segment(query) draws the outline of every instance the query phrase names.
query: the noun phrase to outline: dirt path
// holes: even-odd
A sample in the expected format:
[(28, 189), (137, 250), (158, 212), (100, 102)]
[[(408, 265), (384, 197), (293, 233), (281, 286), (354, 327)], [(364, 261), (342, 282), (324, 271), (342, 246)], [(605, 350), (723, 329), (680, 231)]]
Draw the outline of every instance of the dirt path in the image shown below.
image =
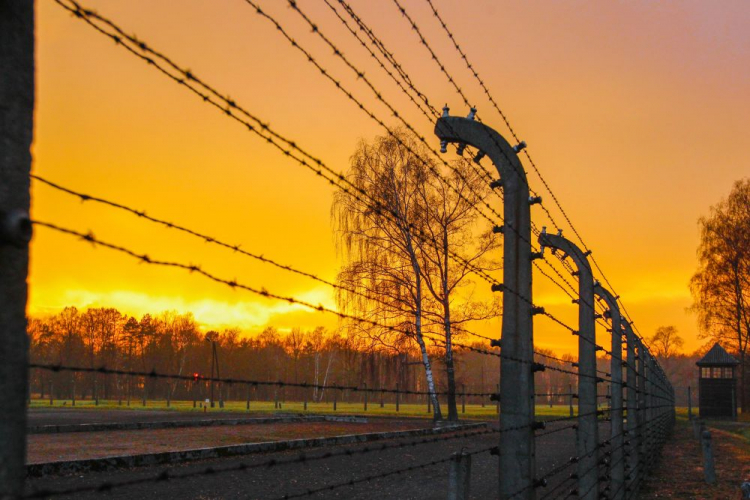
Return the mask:
[[(740, 486), (743, 481), (750, 481), (750, 441), (738, 434), (718, 429), (707, 423), (712, 435), (717, 481), (716, 485), (707, 485), (704, 480), (703, 460), (700, 442), (694, 438), (692, 427), (686, 420), (678, 420), (674, 432), (673, 438), (666, 443), (659, 460), (650, 478), (646, 479), (640, 498), (648, 500), (668, 498), (712, 500), (728, 500), (741, 498)], [(724, 428), (726, 424), (716, 424)]]
[(160, 429), (152, 430), (96, 432), (27, 435), (27, 463), (36, 463), (106, 457), (111, 456), (178, 451), (207, 447), (223, 446), (235, 444), (285, 440), (301, 438), (321, 437), (424, 428), (429, 426), (423, 421), (390, 419), (364, 423), (332, 422), (302, 422), (203, 428)]
[(27, 421), (28, 426), (110, 423), (156, 422), (165, 421), (185, 421), (209, 419), (223, 419), (232, 420), (246, 418), (254, 418), (274, 416), (267, 413), (250, 412), (246, 413), (234, 412), (218, 412), (214, 411), (205, 413), (197, 411), (151, 410), (128, 409), (124, 410), (59, 409), (33, 409), (28, 412)]

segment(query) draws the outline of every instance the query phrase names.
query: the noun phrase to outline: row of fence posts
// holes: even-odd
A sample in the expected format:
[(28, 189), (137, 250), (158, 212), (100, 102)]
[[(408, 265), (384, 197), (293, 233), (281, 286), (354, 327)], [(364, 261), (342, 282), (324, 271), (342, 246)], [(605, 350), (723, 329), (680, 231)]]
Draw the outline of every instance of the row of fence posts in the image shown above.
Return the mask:
[[(644, 474), (674, 421), (674, 391), (661, 368), (634, 333), (630, 324), (620, 314), (618, 298), (594, 281), (589, 258), (591, 252), (582, 250), (559, 232), (555, 235), (548, 234), (544, 228), (537, 239), (542, 251), (532, 251), (531, 206), (542, 202), (540, 197), (531, 195), (528, 180), (518, 155), (527, 145), (522, 141), (514, 147), (493, 129), (475, 119), (476, 109), (472, 108), (466, 118), (450, 115), (447, 105), (435, 126), (435, 133), (441, 141), (441, 152), (446, 152), (448, 143), (456, 144), (461, 151), (468, 145), (477, 149), (476, 162), (487, 156), (498, 170), (499, 179), (489, 183), (492, 188), (502, 188), (504, 226), (497, 226), (492, 230), (503, 237), (503, 282), (492, 284), (492, 290), (503, 293), (503, 310), (501, 339), (490, 344), (501, 346), (503, 359), (500, 365), (501, 388), (497, 396), (504, 404), (500, 407), (499, 472), (499, 495), (501, 499), (532, 500), (546, 483), (537, 477), (535, 430), (544, 428), (544, 423), (536, 420), (534, 374), (547, 368), (534, 360), (533, 316), (547, 313), (532, 302), (532, 261), (544, 257), (545, 247), (571, 258), (576, 267), (574, 274), (578, 279), (578, 328), (572, 332), (578, 339), (578, 413), (576, 419), (576, 469), (577, 487), (569, 494), (585, 500), (598, 500), (602, 494), (615, 500), (635, 496)], [(596, 353), (603, 348), (596, 344), (596, 326), (595, 295), (607, 303), (612, 335), (610, 421), (609, 453), (602, 452), (599, 440), (599, 417), (604, 411), (597, 406), (597, 383), (605, 381), (597, 374)], [(608, 465), (608, 471), (603, 477), (599, 475), (599, 465)], [(467, 491), (450, 498), (465, 498)], [(627, 354), (623, 361), (623, 335)]]
[[(616, 301), (597, 285), (597, 293), (607, 301), (612, 317), (620, 319), (613, 322), (613, 331), (621, 332), (612, 336), (611, 373), (607, 393), (608, 404), (606, 411), (599, 408), (596, 384), (606, 381), (596, 374), (595, 349), (589, 350), (593, 358), (587, 364), (579, 357), (579, 384), (593, 381), (593, 390), (585, 393), (579, 389), (576, 433), (578, 470), (575, 474), (579, 483), (570, 493), (576, 493), (579, 498), (593, 500), (603, 496), (616, 500), (635, 497), (646, 472), (652, 467), (661, 447), (666, 440), (675, 421), (674, 402), (674, 391), (665, 374), (646, 346), (635, 335), (630, 324), (619, 316)], [(465, 453), (456, 453), (449, 465), (449, 500), (469, 498), (471, 456)], [(599, 424), (603, 421), (610, 421), (610, 436), (599, 443)], [(543, 487), (547, 482), (535, 479), (526, 498), (534, 498), (534, 490)], [(575, 414), (571, 384), (569, 410), (572, 418)], [(602, 465), (607, 466), (607, 473), (601, 474), (599, 470)], [(626, 360), (622, 360), (623, 344), (624, 337)], [(580, 431), (588, 423), (588, 435)], [(513, 496), (522, 499), (526, 491)], [(503, 363), (514, 362), (506, 359)]]

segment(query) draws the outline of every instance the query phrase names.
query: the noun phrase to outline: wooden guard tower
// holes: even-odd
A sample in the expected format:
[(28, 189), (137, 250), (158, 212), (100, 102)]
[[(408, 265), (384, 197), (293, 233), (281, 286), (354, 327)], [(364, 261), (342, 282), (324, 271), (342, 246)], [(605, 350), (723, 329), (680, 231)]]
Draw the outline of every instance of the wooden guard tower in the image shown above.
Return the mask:
[(735, 368), (740, 363), (726, 351), (720, 344), (716, 343), (706, 354), (703, 358), (696, 363), (699, 368), (699, 414), (701, 418), (728, 418), (737, 419), (737, 398)]

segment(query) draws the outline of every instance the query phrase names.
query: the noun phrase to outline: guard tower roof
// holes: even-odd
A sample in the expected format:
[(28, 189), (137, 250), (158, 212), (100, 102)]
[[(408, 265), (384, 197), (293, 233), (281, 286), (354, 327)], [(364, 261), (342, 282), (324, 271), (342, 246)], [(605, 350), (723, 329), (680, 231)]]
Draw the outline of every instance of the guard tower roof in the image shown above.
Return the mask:
[(739, 361), (733, 357), (717, 342), (706, 354), (703, 358), (696, 362), (696, 365), (700, 367), (709, 366), (734, 366), (739, 365)]

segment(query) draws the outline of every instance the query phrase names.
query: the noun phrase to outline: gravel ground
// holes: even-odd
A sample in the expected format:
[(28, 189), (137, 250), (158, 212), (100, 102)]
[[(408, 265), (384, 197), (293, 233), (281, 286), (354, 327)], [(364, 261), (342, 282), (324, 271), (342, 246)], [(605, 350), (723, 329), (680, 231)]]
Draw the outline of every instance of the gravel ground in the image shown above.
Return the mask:
[[(497, 443), (497, 435), (485, 435), (442, 441), (411, 447), (332, 457), (322, 460), (229, 472), (217, 472), (164, 481), (150, 481), (143, 484), (114, 488), (106, 492), (78, 493), (54, 498), (93, 498), (136, 499), (173, 498), (203, 500), (252, 498), (272, 499), (303, 494), (308, 490), (341, 483), (445, 458), (462, 449), (472, 451), (487, 448)], [(368, 499), (373, 498), (426, 499), (445, 499), (447, 486), (448, 463), (436, 465), (379, 479), (314, 494), (310, 498)], [(203, 471), (209, 466), (217, 471), (223, 468), (264, 462), (273, 459), (281, 461), (299, 456), (299, 452), (276, 453), (198, 462), (178, 466), (143, 468), (113, 472), (103, 472), (72, 476), (39, 478), (28, 481), (28, 492), (46, 488), (53, 490), (91, 486), (95, 487), (105, 482), (118, 482), (158, 476), (164, 469), (175, 475)], [(537, 439), (537, 461), (539, 474), (565, 463), (575, 454), (573, 430), (564, 430)], [(472, 498), (481, 499), (497, 497), (497, 457), (482, 453), (472, 457)], [(306, 451), (308, 458), (343, 449), (360, 450), (364, 445), (353, 445), (345, 447), (322, 448)], [(549, 489), (574, 469), (570, 468), (551, 480)], [(409, 442), (416, 438), (387, 441), (388, 443)], [(560, 488), (553, 498), (562, 497), (565, 490)], [(552, 424), (549, 430), (570, 424)], [(601, 429), (603, 437), (609, 431), (602, 424)]]

